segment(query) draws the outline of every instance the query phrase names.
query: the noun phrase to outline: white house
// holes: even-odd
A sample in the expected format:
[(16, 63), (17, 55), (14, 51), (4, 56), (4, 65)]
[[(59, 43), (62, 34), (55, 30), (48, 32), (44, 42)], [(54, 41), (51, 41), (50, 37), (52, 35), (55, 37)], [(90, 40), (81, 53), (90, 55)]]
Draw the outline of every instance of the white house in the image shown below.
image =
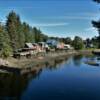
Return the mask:
[(73, 47), (72, 46), (68, 44), (64, 44), (64, 48), (67, 49), (73, 49)]

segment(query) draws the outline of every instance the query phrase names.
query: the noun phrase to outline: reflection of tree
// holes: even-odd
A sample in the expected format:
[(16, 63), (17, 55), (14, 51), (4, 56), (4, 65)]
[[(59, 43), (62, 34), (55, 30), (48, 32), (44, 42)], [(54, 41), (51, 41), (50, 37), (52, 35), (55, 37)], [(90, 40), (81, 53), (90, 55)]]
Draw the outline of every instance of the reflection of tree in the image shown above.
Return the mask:
[(40, 75), (42, 70), (40, 69), (42, 68), (38, 68), (36, 69), (35, 69), (30, 73), (22, 75), (10, 74), (8, 74), (0, 73), (0, 100), (6, 98), (7, 97), (11, 99), (18, 100), (20, 100), (20, 97), (22, 93), (26, 88), (28, 84), (29, 80), (34, 79)]
[(13, 97), (17, 99), (18, 99), (21, 93), (24, 89), (26, 86), (27, 82), (28, 82), (26, 77), (25, 76), (21, 76), (12, 74), (0, 74), (0, 97), (11, 97), (12, 98)]
[(11, 73), (11, 74), (4, 73), (6, 74), (2, 73), (0, 73), (0, 100), (7, 97), (11, 97), (9, 98), (12, 99), (14, 98), (14, 100), (20, 100), (20, 97), (23, 92), (23, 90), (24, 92), (30, 80), (35, 79), (40, 77), (38, 76), (40, 76), (43, 69), (46, 68), (52, 70), (57, 70), (60, 66), (58, 65), (63, 64), (61, 63), (65, 60), (63, 59), (58, 59), (60, 60), (56, 59), (58, 60), (52, 60), (52, 64), (51, 62), (46, 62), (46, 65), (41, 66), (43, 65), (37, 66), (36, 67), (34, 66), (31, 71), (32, 72), (23, 75), (15, 74)]
[(47, 67), (46, 65), (47, 69), (53, 70), (57, 70), (60, 66), (60, 64), (61, 64), (68, 59), (55, 59), (55, 60), (49, 63), (46, 62)]
[(91, 55), (93, 54), (89, 55), (85, 55), (86, 62), (87, 61), (91, 61), (89, 60), (94, 61), (95, 59), (95, 55)]
[(74, 55), (73, 58), (73, 62), (78, 68), (81, 64), (81, 61), (83, 57), (83, 55)]
[(55, 63), (55, 59), (54, 61), (49, 62), (45, 62), (47, 63), (45, 64), (46, 68), (50, 70), (54, 70), (57, 69), (57, 64)]

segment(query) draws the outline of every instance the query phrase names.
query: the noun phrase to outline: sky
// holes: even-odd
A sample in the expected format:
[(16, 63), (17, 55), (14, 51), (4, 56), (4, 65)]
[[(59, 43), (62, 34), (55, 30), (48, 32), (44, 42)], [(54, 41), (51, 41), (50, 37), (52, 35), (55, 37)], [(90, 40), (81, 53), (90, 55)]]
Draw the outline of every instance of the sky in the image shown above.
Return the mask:
[(10, 11), (15, 11), (18, 15), (19, 13), (22, 22), (24, 22), (24, 21), (30, 24), (30, 25), (34, 27), (35, 26), (40, 29), (41, 29), (43, 33), (49, 36), (60, 37), (69, 37), (74, 38), (74, 36), (79, 36), (83, 38), (83, 39), (88, 38), (90, 38), (98, 35), (98, 33), (96, 29), (92, 27), (91, 20), (97, 20), (100, 18), (100, 14), (99, 5), (91, 0), (0, 0), (0, 22), (3, 22), (3, 24), (6, 20), (6, 18)]

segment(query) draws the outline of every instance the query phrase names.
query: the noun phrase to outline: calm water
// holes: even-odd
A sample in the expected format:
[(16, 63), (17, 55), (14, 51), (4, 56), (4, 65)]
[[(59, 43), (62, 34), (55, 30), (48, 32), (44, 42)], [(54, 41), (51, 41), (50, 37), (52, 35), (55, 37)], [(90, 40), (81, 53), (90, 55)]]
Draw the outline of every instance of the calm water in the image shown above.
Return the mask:
[(97, 58), (99, 57), (89, 56), (80, 56), (82, 55), (78, 56), (69, 57), (67, 60), (60, 63), (55, 62), (54, 65), (46, 65), (43, 67), (38, 67), (33, 70), (32, 73), (24, 75), (18, 75), (10, 74), (12, 75), (4, 74), (0, 74), (0, 100), (100, 100), (100, 66), (94, 66), (85, 64), (84, 62), (88, 60), (93, 61), (97, 61), (95, 62), (100, 63), (100, 59)]

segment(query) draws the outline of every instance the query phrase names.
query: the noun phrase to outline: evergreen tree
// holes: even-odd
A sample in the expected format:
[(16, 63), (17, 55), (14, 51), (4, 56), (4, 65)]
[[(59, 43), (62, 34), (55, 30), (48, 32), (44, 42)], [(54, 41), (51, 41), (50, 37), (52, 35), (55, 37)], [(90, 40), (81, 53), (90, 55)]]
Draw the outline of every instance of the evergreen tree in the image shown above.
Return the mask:
[(2, 49), (4, 40), (4, 33), (3, 35), (4, 31), (3, 27), (0, 23), (0, 51)]
[(19, 48), (25, 47), (24, 46), (27, 41), (28, 42), (37, 42), (46, 41), (48, 37), (46, 35), (42, 34), (41, 30), (36, 28), (37, 27), (33, 27), (33, 28), (28, 24), (24, 22), (23, 24), (21, 21), (19, 15), (18, 15), (13, 11), (11, 11), (7, 17), (6, 25), (3, 25), (3, 27), (0, 23), (0, 50), (2, 51), (1, 54), (5, 56), (5, 57), (9, 55), (9, 50), (10, 52), (12, 48), (13, 50), (13, 51)]
[(5, 32), (5, 27), (4, 26), (0, 24), (0, 57), (8, 58), (6, 57), (10, 56), (11, 52), (12, 52), (12, 48), (10, 46), (10, 40), (8, 35), (6, 31)]
[(25, 22), (22, 24), (23, 29), (22, 27), (23, 31), (23, 33), (25, 37), (25, 42), (24, 43), (28, 42), (32, 42), (32, 36), (33, 38), (31, 31), (32, 33), (32, 31), (29, 25)]
[(23, 34), (23, 29), (20, 19), (20, 18), (17, 14), (17, 30), (18, 42), (17, 40), (18, 44), (18, 48), (24, 47), (25, 41), (25, 34)]
[(40, 31), (37, 31), (39, 30), (35, 27), (33, 28), (34, 32), (35, 42), (40, 42)]
[(18, 14), (17, 16), (16, 13), (12, 11), (13, 12), (10, 12), (7, 18), (6, 27), (8, 33), (11, 41), (11, 45), (13, 49), (14, 50), (18, 48), (19, 46), (19, 33), (20, 35), (19, 30), (19, 26), (20, 22)]

